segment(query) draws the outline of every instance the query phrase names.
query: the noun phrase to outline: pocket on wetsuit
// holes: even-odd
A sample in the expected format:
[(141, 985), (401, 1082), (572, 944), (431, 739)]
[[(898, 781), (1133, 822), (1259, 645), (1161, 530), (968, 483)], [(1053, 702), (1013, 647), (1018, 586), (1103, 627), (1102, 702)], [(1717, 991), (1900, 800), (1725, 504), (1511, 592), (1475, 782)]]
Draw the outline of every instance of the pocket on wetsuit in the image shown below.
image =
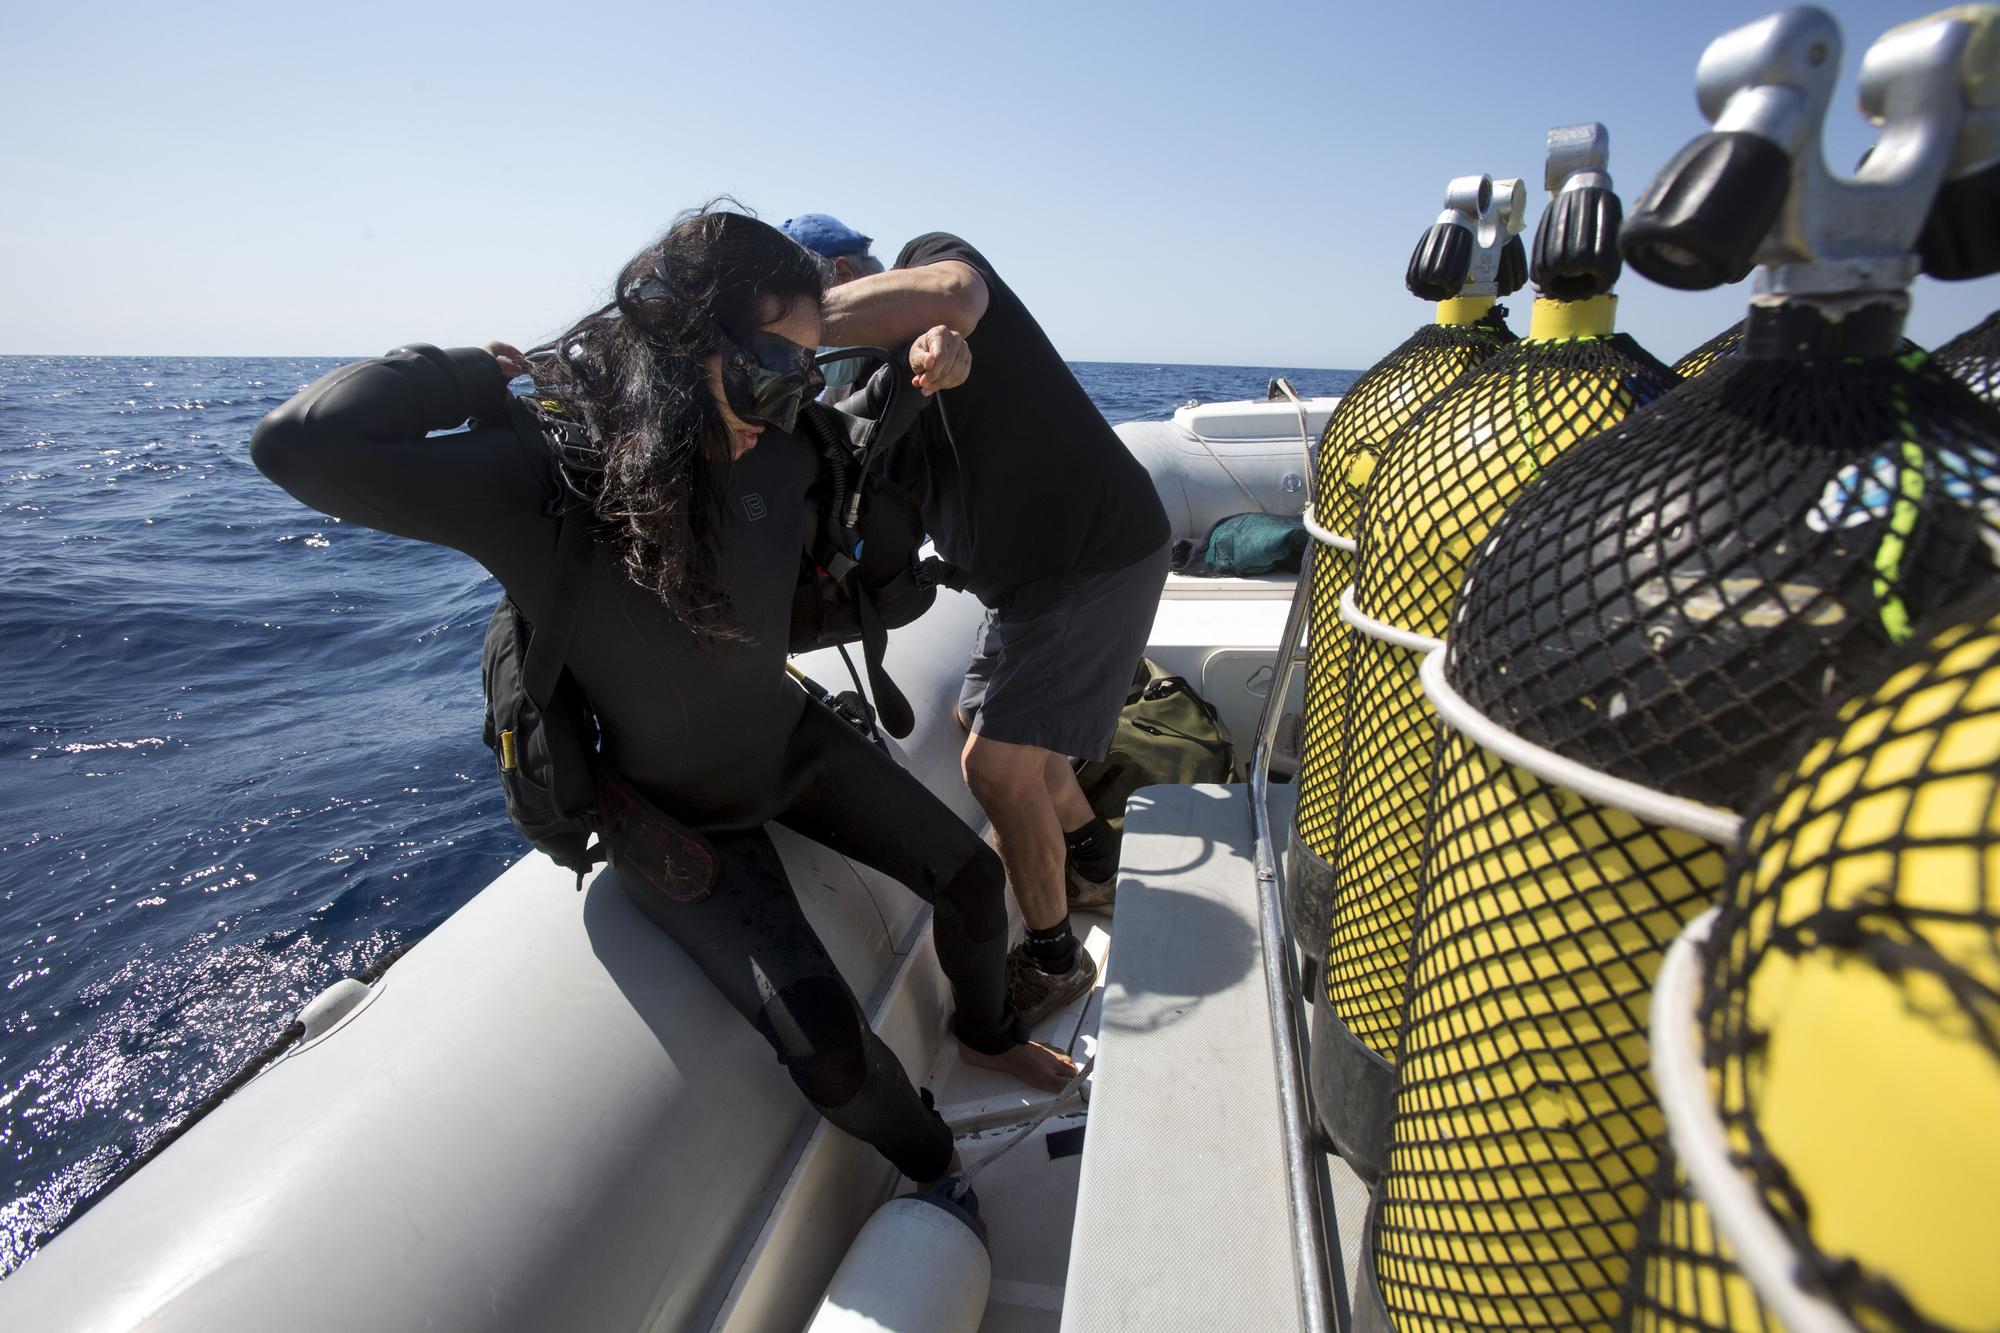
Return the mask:
[(609, 861), (629, 882), (675, 902), (695, 902), (707, 897), (713, 890), (719, 871), (714, 849), (706, 839), (669, 816), (607, 766), (599, 765), (597, 776), (598, 804)]

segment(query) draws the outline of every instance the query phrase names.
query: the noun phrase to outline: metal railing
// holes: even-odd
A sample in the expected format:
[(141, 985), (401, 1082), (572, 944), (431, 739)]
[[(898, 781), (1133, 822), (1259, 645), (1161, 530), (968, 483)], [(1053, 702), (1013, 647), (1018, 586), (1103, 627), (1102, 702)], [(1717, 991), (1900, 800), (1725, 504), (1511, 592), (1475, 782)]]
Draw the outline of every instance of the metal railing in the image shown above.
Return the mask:
[[(1301, 1318), (1306, 1333), (1329, 1333), (1346, 1327), (1347, 1300), (1339, 1264), (1331, 1261), (1337, 1236), (1311, 1111), (1304, 1064), (1307, 1036), (1297, 965), (1287, 923), (1285, 895), (1269, 812), (1270, 768), (1278, 730), (1293, 678), (1305, 658), (1302, 643), (1307, 622), (1315, 542), (1307, 545), (1274, 664), (1271, 688), (1260, 714), (1248, 777), (1263, 965), (1276, 1067)], [(1310, 496), (1312, 451), (1304, 405), (1283, 379), (1272, 381), (1271, 396), (1287, 396), (1298, 409)]]

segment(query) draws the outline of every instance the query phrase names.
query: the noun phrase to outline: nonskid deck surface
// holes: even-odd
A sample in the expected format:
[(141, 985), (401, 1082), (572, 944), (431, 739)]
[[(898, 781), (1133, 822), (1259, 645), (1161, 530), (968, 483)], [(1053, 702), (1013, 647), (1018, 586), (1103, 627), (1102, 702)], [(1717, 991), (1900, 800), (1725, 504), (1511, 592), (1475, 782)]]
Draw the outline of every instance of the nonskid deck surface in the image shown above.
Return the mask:
[[(1079, 1133), (1087, 1122), (1088, 1078), (1026, 1139), (992, 1160), (1019, 1137), (1022, 1126), (1050, 1107), (1056, 1096), (1026, 1088), (1007, 1076), (961, 1063), (955, 1042), (946, 1042), (928, 1080), (941, 1112), (954, 1129), (963, 1164), (972, 1171), (993, 1160), (974, 1183), (990, 1233), (992, 1284), (982, 1333), (1054, 1333), (1060, 1323), (1081, 1159)], [(1098, 967), (1098, 981), (1089, 993), (1042, 1022), (1031, 1034), (1034, 1039), (1067, 1052), (1080, 1063), (1095, 1055), (1103, 1005), (1104, 976), (1111, 943), (1111, 918), (1093, 913), (1077, 913), (1072, 924)]]
[[(1023, 1125), (1047, 1108), (1052, 1098), (992, 1072), (961, 1064), (954, 1043), (946, 1043), (929, 1080), (942, 1113), (955, 1126), (962, 1161), (975, 1170), (1005, 1148), (1007, 1153), (976, 1179), (982, 1214), (991, 1229), (992, 1284), (981, 1333), (1055, 1333), (1061, 1326), (1082, 1164), (1082, 1133), (1089, 1119), (1088, 1094), (1096, 1074), (1027, 1138), (1015, 1144)], [(1098, 983), (1089, 994), (1044, 1022), (1032, 1035), (1082, 1061), (1098, 1054), (1112, 941), (1112, 918), (1080, 913), (1073, 920), (1099, 970)], [(1340, 1250), (1346, 1291), (1354, 1290), (1370, 1191), (1342, 1159), (1330, 1154), (1325, 1162), (1332, 1193), (1334, 1240)], [(1078, 1281), (1119, 1280), (1116, 1275), (1081, 1273)]]

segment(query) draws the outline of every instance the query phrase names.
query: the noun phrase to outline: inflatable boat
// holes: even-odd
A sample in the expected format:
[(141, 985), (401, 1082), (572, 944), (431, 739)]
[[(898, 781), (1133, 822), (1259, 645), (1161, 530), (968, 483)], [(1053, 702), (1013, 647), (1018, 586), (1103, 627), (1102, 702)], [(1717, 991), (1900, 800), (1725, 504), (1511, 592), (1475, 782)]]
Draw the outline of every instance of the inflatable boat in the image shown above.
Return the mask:
[[(991, 1233), (900, 1187), (878, 1156), (813, 1116), (765, 1047), (604, 871), (582, 887), (540, 855), (526, 856), (381, 975), (339, 983), (306, 1005), (288, 1045), (0, 1285), (5, 1330), (631, 1330), (1137, 1333), (1162, 1328), (1289, 1330), (1996, 1328), (2000, 1150), (2000, 416), (1899, 339), (1910, 279), (1998, 273), (2000, 6), (1965, 6), (1884, 33), (1862, 62), (1863, 105), (1883, 136), (1853, 182), (1828, 177), (1818, 139), (1842, 49), (1832, 17), (1800, 6), (1723, 34), (1702, 59), (1700, 105), (1716, 126), (1677, 155), (1625, 220), (1620, 255), (1657, 282), (1700, 289), (1764, 266), (1739, 353), (1657, 397), (1578, 357), (1531, 385), (1503, 327), (1470, 336), (1504, 292), (1517, 182), (1460, 177), (1409, 272), (1439, 317), (1337, 399), (1191, 405), (1166, 422), (1120, 426), (1185, 540), (1242, 511), (1297, 516), (1314, 541), (1301, 576), (1168, 579), (1146, 653), (1201, 692), (1237, 739), (1243, 782), (1142, 787), (1127, 804), (1114, 917), (1077, 917), (1102, 982), (1034, 1032), (1083, 1066), (1062, 1091), (1039, 1093), (959, 1062), (925, 906), (869, 870), (774, 829), (805, 909), (882, 1035), (950, 1123)], [(1274, 849), (1332, 749), (1303, 715), (1295, 803), (1282, 736), (1315, 683), (1360, 759), (1411, 724), (1437, 729), (1395, 773), (1425, 810), (1413, 905), (1298, 932)], [(1529, 345), (1608, 341), (1615, 222), (1600, 126), (1552, 134)], [(975, 828), (952, 707), (979, 606), (948, 593), (887, 650), (917, 723), (895, 755)], [(1340, 1067), (1335, 946), (1345, 928), (1408, 951), (1386, 982), (1395, 1058), (1381, 1115)], [(1422, 625), (1391, 622), (1364, 587), (1378, 554), (1431, 562), (1448, 551), (1458, 594)], [(1344, 624), (1397, 650), (1398, 706), (1376, 707), (1332, 671), (1297, 672)], [(1436, 485), (1451, 465), (1516, 447), (1520, 497), (1491, 514), (1492, 483)], [(1417, 355), (1478, 345), (1504, 375), (1466, 368), (1415, 395)], [(1355, 530), (1306, 503), (1317, 483), (1369, 494)], [(1340, 830), (1387, 804), (1339, 781)], [(807, 654), (796, 671), (839, 690), (839, 658)], [(1435, 457), (1406, 446), (1440, 424), (1458, 435)], [(1618, 424), (1550, 413), (1595, 396)], [(1563, 239), (1590, 243), (1604, 263), (1564, 264)]]
[[(0, 1328), (40, 1331), (126, 1329), (778, 1330), (806, 1327), (861, 1227), (900, 1184), (878, 1156), (815, 1117), (763, 1043), (603, 871), (577, 892), (571, 873), (530, 853), (371, 982), (342, 981), (304, 1007), (298, 1041), (75, 1221), (0, 1287)], [(773, 828), (806, 911), (886, 1041), (937, 1100), (971, 1168), (1034, 1126), (978, 1183), (992, 1235), (990, 1280), (956, 1285), (949, 1270), (870, 1276), (975, 1304), (968, 1327), (1053, 1330), (1063, 1323), (1079, 1176), (1096, 1164), (1075, 1151), (1106, 1065), (1059, 1098), (958, 1063), (924, 903), (885, 877)], [(1231, 513), (1299, 513), (1309, 452), (1338, 399), (1275, 401), (1187, 405), (1168, 422), (1128, 423), (1117, 430), (1154, 479), (1178, 537), (1197, 539)], [(1252, 735), (1270, 690), (1272, 656), (1292, 598), (1291, 575), (1168, 580), (1148, 655), (1196, 685), (1239, 739)], [(985, 824), (960, 775), (953, 703), (980, 605), (946, 591), (930, 614), (893, 635), (888, 659), (918, 718), (896, 756), (975, 828)], [(1034, 1035), (1085, 1060), (1099, 1053), (1105, 993), (1099, 989), (1045, 1022)], [(799, 672), (839, 691), (848, 681), (837, 656), (826, 651), (794, 659)], [(1206, 916), (1237, 949), (1236, 982), (1252, 977), (1250, 927)], [(1101, 965), (1113, 946), (1110, 917), (1078, 922)], [(1160, 1024), (1196, 997), (1158, 994)], [(1246, 1108), (1216, 1105), (1206, 1123), (1222, 1128)], [(1252, 1092), (1269, 1090), (1268, 1055)]]

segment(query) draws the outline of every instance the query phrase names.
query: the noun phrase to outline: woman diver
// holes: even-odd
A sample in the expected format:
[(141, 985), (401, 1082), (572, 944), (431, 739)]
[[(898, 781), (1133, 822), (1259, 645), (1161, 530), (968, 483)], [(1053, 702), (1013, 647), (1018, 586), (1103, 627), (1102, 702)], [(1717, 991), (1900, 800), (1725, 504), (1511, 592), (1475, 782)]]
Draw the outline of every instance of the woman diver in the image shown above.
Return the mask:
[[(786, 676), (787, 631), (818, 456), (788, 430), (820, 385), (810, 359), (819, 340), (822, 276), (812, 257), (774, 227), (713, 206), (684, 216), (622, 269), (613, 302), (573, 325), (534, 366), (539, 429), (519, 430), (508, 378), (523, 367), (516, 350), (408, 348), (332, 371), (265, 418), (250, 442), (255, 465), (304, 504), (351, 522), (460, 549), (489, 569), (531, 623), (549, 611), (555, 592), (559, 497), (578, 473), (548, 414), (576, 425), (592, 463), (583, 486), (594, 522), (589, 572), (565, 663), (599, 720), (602, 759), (629, 787), (708, 841), (718, 869), (711, 893), (692, 901), (668, 897), (641, 875), (613, 869), (620, 884), (766, 1039), (808, 1100), (834, 1125), (877, 1148), (903, 1175), (926, 1185), (956, 1169), (952, 1135), (874, 1032), (802, 911), (763, 824), (773, 821), (898, 879), (933, 906), (935, 946), (954, 995), (953, 1031), (967, 1060), (1055, 1089), (1076, 1071), (1066, 1055), (1027, 1040), (1007, 1002), (1005, 880), (997, 855), (905, 769)], [(964, 372), (965, 348), (948, 330), (932, 330), (910, 350), (925, 392)]]

